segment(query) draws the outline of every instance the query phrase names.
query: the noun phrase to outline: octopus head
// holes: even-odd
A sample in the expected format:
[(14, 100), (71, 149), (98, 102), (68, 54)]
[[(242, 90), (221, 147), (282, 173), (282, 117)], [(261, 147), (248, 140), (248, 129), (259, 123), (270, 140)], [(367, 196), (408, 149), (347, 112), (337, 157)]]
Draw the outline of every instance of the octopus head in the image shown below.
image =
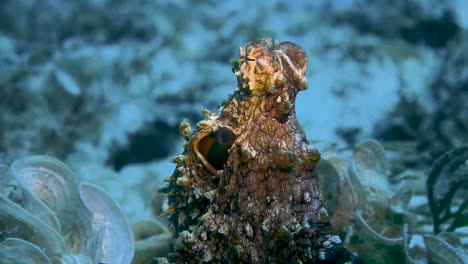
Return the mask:
[(291, 42), (272, 42), (270, 38), (257, 42), (250, 42), (244, 47), (240, 49), (240, 53), (237, 69), (234, 69), (239, 78), (241, 84), (239, 87), (250, 90), (255, 95), (274, 93), (278, 88), (282, 87), (288, 82), (297, 91), (307, 89), (307, 80), (305, 77), (308, 61), (307, 56), (303, 49)]

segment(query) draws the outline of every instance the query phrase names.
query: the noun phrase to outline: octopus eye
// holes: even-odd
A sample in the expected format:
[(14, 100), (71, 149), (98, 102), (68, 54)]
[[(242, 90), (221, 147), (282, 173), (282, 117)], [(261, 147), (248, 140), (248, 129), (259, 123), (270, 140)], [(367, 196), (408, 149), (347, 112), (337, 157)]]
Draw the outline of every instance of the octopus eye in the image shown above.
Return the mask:
[(197, 155), (201, 160), (204, 166), (212, 173), (216, 175), (218, 170), (222, 170), (227, 161), (229, 155), (228, 151), (234, 142), (235, 136), (233, 132), (228, 128), (224, 127), (220, 127), (214, 132), (206, 135), (195, 141), (194, 146), (195, 151)]
[(307, 68), (308, 61), (307, 56), (305, 52), (302, 48), (295, 44), (291, 42), (284, 42), (280, 43), (280, 48), (290, 59), (295, 67), (305, 73), (305, 72)]
[(249, 61), (255, 62), (257, 60), (254, 58), (246, 56), (245, 58), (248, 62)]

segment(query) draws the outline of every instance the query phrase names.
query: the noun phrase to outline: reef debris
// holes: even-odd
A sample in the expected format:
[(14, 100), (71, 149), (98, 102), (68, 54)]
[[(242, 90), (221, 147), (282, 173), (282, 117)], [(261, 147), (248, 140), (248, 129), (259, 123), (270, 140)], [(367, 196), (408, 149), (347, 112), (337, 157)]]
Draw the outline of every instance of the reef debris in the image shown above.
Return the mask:
[[(452, 150), (438, 158), (434, 163), (427, 177), (409, 170), (393, 176), (391, 168), (396, 166), (387, 160), (387, 155), (402, 156), (385, 150), (376, 140), (367, 140), (354, 147), (351, 158), (344, 157), (346, 153), (326, 153), (317, 166), (326, 208), (330, 212), (333, 231), (343, 237), (343, 245), (353, 251), (360, 252), (360, 257), (369, 263), (466, 263), (468, 259), (466, 248), (466, 230), (466, 212), (467, 198), (466, 186), (467, 176), (466, 171), (467, 147), (463, 146)], [(430, 221), (432, 210), (433, 222)]]

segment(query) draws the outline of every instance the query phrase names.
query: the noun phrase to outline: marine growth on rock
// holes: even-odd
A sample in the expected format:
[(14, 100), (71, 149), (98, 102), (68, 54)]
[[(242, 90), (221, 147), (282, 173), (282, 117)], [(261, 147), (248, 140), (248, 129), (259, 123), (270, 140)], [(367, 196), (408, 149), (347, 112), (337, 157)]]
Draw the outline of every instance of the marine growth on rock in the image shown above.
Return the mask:
[[(308, 61), (305, 51), (296, 44), (289, 42), (274, 42), (268, 38), (258, 42), (251, 42), (241, 49), (238, 60), (232, 61), (232, 69), (237, 77), (238, 84), (234, 93), (220, 107), (216, 113), (205, 112), (205, 119), (199, 122), (194, 132), (185, 120), (180, 127), (181, 134), (187, 139), (184, 152), (173, 160), (177, 165), (173, 175), (167, 179), (168, 183), (162, 190), (168, 194), (169, 206), (167, 213), (174, 228), (173, 251), (169, 258), (172, 263), (332, 263), (359, 262), (358, 258), (343, 247), (340, 238), (332, 232), (328, 214), (324, 207), (315, 166), (320, 158), (320, 153), (307, 143), (306, 137), (297, 120), (295, 110), (295, 99), (298, 92), (306, 89), (308, 85), (305, 77)], [(168, 260), (159, 259), (163, 263)]]

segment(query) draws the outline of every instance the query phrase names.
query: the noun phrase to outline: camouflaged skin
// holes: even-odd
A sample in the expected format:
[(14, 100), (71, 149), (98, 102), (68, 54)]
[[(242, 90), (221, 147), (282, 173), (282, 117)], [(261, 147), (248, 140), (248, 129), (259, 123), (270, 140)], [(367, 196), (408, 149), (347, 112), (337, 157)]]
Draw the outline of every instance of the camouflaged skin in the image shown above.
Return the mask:
[[(303, 49), (291, 42), (272, 42), (269, 38), (258, 42), (252, 42), (240, 49), (239, 59), (232, 62), (232, 68), (238, 80), (238, 85), (234, 92), (215, 113), (205, 112), (205, 119), (199, 122), (194, 133), (186, 121), (182, 122), (180, 130), (187, 140), (184, 153), (173, 159), (177, 166), (172, 176), (167, 179), (168, 185), (162, 189), (168, 194), (169, 206), (167, 213), (175, 230), (173, 252), (168, 260), (175, 263), (341, 263), (348, 261), (353, 262), (354, 256), (343, 248), (339, 237), (332, 233), (327, 212), (324, 207), (315, 167), (320, 158), (319, 152), (308, 144), (304, 133), (297, 120), (295, 110), (295, 99), (298, 92), (307, 88), (305, 74), (307, 66), (307, 57)], [(220, 128), (232, 131), (234, 138), (223, 169), (214, 171), (200, 152), (202, 138), (216, 133)]]

